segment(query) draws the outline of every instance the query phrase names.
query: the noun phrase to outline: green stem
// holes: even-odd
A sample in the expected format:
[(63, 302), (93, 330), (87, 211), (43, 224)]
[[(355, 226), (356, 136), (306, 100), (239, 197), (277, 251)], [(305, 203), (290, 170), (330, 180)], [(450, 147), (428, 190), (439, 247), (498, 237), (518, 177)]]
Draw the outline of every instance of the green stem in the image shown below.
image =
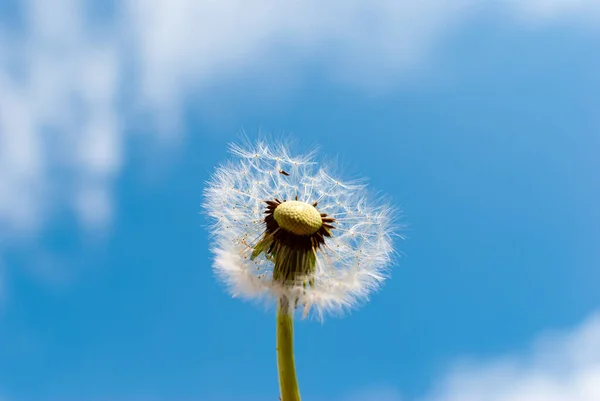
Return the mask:
[(293, 341), (293, 316), (289, 310), (289, 305), (287, 299), (283, 299), (278, 302), (277, 315), (276, 344), (281, 401), (301, 401), (297, 380), (294, 360)]

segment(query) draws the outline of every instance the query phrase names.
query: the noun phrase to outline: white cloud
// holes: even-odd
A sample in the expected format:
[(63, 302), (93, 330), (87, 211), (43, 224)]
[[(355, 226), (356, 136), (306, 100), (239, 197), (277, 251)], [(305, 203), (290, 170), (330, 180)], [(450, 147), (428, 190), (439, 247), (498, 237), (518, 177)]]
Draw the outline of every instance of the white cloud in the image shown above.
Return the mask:
[(73, 0), (59, 0), (49, 9), (43, 0), (27, 2), (26, 17), (27, 31), (21, 35), (5, 32), (0, 36), (0, 44), (4, 50), (0, 55), (0, 223), (4, 235), (35, 233), (49, 217), (56, 206), (75, 204), (79, 198), (105, 205), (100, 219), (94, 209), (82, 207), (75, 208), (81, 221), (101, 227), (110, 207), (110, 182), (119, 169), (122, 155), (116, 92), (118, 85), (118, 54), (113, 42), (87, 32), (79, 1)]
[(562, 333), (549, 333), (541, 336), (526, 353), (505, 356), (486, 361), (476, 361), (457, 363), (453, 369), (444, 377), (433, 391), (420, 401), (600, 401), (600, 312), (590, 317), (578, 327), (570, 332)]
[(594, 0), (499, 0), (502, 2), (509, 2), (515, 9), (518, 16), (526, 20), (535, 24), (552, 22), (558, 20), (562, 21), (566, 20), (585, 21), (589, 22), (600, 19), (600, 1)]
[[(113, 3), (113, 13), (98, 20), (90, 18), (89, 0), (55, 0), (49, 8), (46, 0), (27, 0), (19, 3), (24, 18), (23, 29), (0, 28), (0, 236), (29, 238), (39, 232), (59, 209), (69, 209), (86, 228), (103, 228), (111, 221), (113, 205), (111, 187), (124, 162), (127, 127), (140, 124), (131, 117), (141, 115), (155, 118), (143, 129), (158, 135), (177, 131), (178, 112), (190, 93), (200, 93), (209, 97), (209, 87), (216, 81), (250, 76), (260, 70), (268, 70), (267, 77), (285, 69), (293, 75), (304, 63), (319, 64), (335, 80), (362, 85), (387, 85), (407, 73), (416, 71), (432, 47), (454, 25), (466, 18), (484, 3), (473, 0), (425, 0), (421, 1), (375, 0), (320, 1), (316, 0), (126, 0)], [(560, 16), (581, 15), (586, 18), (599, 8), (596, 0), (524, 0), (511, 5), (516, 15), (544, 21)]]
[[(486, 359), (462, 359), (454, 362), (444, 375), (434, 380), (434, 384), (425, 396), (409, 399), (416, 401), (600, 401), (600, 312), (597, 312), (573, 329), (566, 331), (549, 331), (539, 335), (527, 349)], [(347, 396), (342, 400), (349, 401), (408, 401), (409, 398), (401, 396), (400, 392), (391, 387), (376, 387)]]
[(440, 32), (448, 29), (448, 24), (464, 14), (464, 6), (470, 4), (471, 0), (446, 1), (428, 0), (417, 2), (390, 0), (374, 0), (367, 2), (360, 0), (335, 1), (301, 0), (282, 1), (262, 0), (247, 2), (237, 0), (201, 1), (177, 0), (129, 1), (128, 14), (138, 46), (142, 69), (142, 91), (151, 102), (161, 102), (165, 99), (179, 98), (190, 86), (199, 85), (217, 76), (242, 72), (255, 67), (269, 69), (291, 58), (285, 67), (294, 68), (294, 61), (325, 59), (335, 76), (341, 75), (360, 80), (375, 80), (375, 72), (397, 75), (398, 71), (415, 65)]

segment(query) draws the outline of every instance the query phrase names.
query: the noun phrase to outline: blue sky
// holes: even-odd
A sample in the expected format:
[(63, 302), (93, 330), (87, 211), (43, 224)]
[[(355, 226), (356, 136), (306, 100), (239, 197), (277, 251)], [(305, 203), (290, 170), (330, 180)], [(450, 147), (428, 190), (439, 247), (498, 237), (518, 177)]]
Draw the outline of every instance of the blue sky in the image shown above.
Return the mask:
[(385, 286), (366, 306), (343, 318), (296, 323), (296, 359), (303, 398), (316, 401), (591, 401), (600, 399), (600, 214), (598, 210), (600, 158), (600, 7), (596, 1), (439, 1), (307, 2), (166, 0), (111, 2), (70, 0), (18, 2), (0, 3), (0, 401), (188, 401), (277, 400), (274, 315), (258, 306), (230, 298), (212, 274), (205, 217), (200, 214), (203, 187), (215, 165), (227, 159), (227, 143), (262, 132), (319, 145), (324, 160), (337, 159), (344, 175), (369, 177), (371, 187), (388, 195), (401, 208), (406, 240), (395, 244), (402, 255)]

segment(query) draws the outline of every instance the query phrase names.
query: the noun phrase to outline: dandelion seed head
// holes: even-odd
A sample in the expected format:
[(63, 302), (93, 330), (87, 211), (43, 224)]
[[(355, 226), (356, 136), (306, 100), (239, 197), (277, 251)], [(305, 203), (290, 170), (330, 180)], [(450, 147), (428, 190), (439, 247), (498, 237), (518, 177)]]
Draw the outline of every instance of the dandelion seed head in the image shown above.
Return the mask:
[(305, 316), (312, 312), (319, 318), (351, 309), (366, 301), (371, 293), (379, 288), (388, 275), (388, 269), (393, 253), (393, 244), (395, 211), (389, 204), (371, 197), (363, 182), (345, 182), (333, 177), (315, 162), (315, 153), (292, 156), (286, 145), (261, 142), (246, 146), (232, 145), (230, 149), (234, 159), (216, 169), (205, 190), (203, 208), (211, 219), (211, 249), (214, 254), (214, 272), (226, 285), (233, 296), (248, 299), (276, 300), (285, 298)]

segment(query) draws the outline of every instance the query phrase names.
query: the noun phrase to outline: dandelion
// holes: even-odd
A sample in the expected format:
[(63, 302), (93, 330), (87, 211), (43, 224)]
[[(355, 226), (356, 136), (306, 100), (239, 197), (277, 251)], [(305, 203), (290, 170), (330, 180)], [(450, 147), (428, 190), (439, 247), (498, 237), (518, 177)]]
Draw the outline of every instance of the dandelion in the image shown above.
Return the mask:
[(304, 317), (312, 313), (322, 320), (327, 315), (338, 314), (358, 306), (385, 280), (393, 251), (392, 244), (394, 211), (388, 204), (371, 200), (363, 182), (343, 182), (333, 177), (315, 162), (314, 152), (301, 156), (292, 156), (284, 144), (271, 145), (260, 141), (246, 146), (231, 145), (230, 150), (236, 159), (217, 168), (205, 191), (204, 208), (213, 221), (211, 229), (215, 273), (227, 286), (234, 297), (267, 300), (277, 305), (277, 347), (281, 400), (286, 401), (300, 400), (293, 357), (293, 318), (296, 311)]

